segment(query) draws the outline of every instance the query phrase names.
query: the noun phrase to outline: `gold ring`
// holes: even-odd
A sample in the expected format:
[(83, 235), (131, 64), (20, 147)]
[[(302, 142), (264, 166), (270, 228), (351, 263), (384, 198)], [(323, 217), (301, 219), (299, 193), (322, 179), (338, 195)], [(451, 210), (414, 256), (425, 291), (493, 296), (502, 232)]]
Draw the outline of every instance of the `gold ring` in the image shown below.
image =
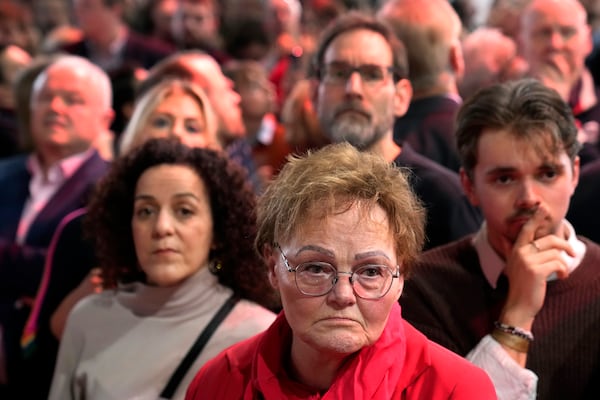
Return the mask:
[(538, 246), (535, 241), (531, 241), (533, 242), (530, 242), (533, 247), (534, 247), (537, 252), (540, 252), (541, 250)]

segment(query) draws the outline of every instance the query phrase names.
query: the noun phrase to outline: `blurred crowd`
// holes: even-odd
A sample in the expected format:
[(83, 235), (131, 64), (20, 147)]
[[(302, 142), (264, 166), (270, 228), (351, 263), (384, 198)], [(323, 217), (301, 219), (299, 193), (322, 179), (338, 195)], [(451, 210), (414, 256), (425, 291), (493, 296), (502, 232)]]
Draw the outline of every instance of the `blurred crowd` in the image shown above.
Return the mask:
[[(585, 246), (581, 251), (554, 244), (553, 249), (585, 261), (600, 240), (600, 225), (592, 212), (600, 193), (600, 0), (494, 0), (485, 11), (484, 23), (475, 22), (476, 0), (0, 0), (0, 399), (10, 399), (117, 398), (140, 393), (141, 398), (155, 398), (195, 338), (223, 304), (231, 306), (215, 333), (222, 341), (208, 343), (174, 393), (182, 399), (195, 373), (203, 364), (229, 346), (265, 330), (286, 307), (266, 266), (275, 241), (255, 250), (256, 204), (290, 159), (342, 142), (378, 155), (391, 164), (406, 169), (410, 187), (425, 208), (423, 249), (429, 251), (465, 238), (493, 237), (494, 212), (477, 191), (475, 175), (486, 146), (465, 137), (476, 131), (518, 129), (516, 123), (542, 116), (556, 125), (532, 122), (526, 130), (549, 130), (560, 137), (552, 142), (527, 138), (512, 149), (534, 147), (545, 163), (535, 174), (549, 180), (565, 171), (548, 160), (564, 149), (571, 164), (573, 185), (566, 192), (551, 219), (569, 221), (567, 232), (587, 238), (568, 246)], [(408, 288), (407, 319), (434, 341), (465, 357), (491, 329), (517, 328), (528, 341), (537, 328), (530, 319), (522, 326), (506, 315), (525, 300), (506, 288), (498, 295), (495, 281), (490, 295), (503, 299), (490, 306), (490, 318), (459, 321), (474, 328), (458, 340), (449, 326), (429, 326), (413, 299), (439, 291), (426, 285)], [(533, 367), (517, 353), (517, 379), (530, 395), (539, 388), (540, 398), (593, 398), (595, 387), (556, 393), (546, 380), (561, 368), (540, 371), (540, 382), (521, 371), (547, 364), (544, 356), (534, 356)], [(143, 258), (144, 250), (173, 235), (189, 257), (180, 271), (156, 272), (155, 261)], [(527, 101), (506, 120), (500, 118), (506, 104), (517, 104), (529, 90), (549, 101), (541, 110), (556, 109), (556, 113), (530, 112)], [(482, 114), (467, 108), (487, 101), (481, 90), (500, 87), (515, 89), (505, 105), (500, 94)], [(107, 366), (120, 365), (125, 370), (164, 359), (166, 371), (148, 368), (131, 374), (131, 388)], [(183, 342), (179, 353), (152, 346), (177, 329)], [(500, 398), (517, 398), (495, 374), (483, 362)], [(503, 185), (509, 186), (526, 167), (506, 162)], [(587, 359), (580, 371), (583, 376), (599, 377), (598, 364)], [(525, 206), (538, 224), (545, 194), (539, 194), (541, 200)], [(181, 191), (193, 198), (194, 206), (179, 207)], [(542, 313), (553, 294), (547, 294), (532, 314)], [(536, 250), (542, 234), (534, 234), (526, 241)], [(508, 265), (513, 253), (493, 248)], [(178, 316), (182, 321), (152, 321), (155, 316)], [(161, 207), (172, 208), (172, 220), (161, 218)], [(509, 85), (518, 82), (532, 84), (521, 92)], [(525, 239), (515, 234), (508, 245), (511, 249)], [(559, 339), (533, 342), (547, 349)], [(585, 378), (572, 378), (567, 384), (580, 385)], [(497, 151), (502, 153), (505, 138), (499, 137)], [(130, 354), (127, 362), (114, 361), (122, 354)], [(177, 348), (178, 338), (163, 341)], [(149, 348), (146, 358), (131, 359)], [(522, 154), (514, 149), (502, 159)], [(595, 344), (588, 356), (597, 357)], [(456, 140), (462, 132), (463, 148)], [(598, 298), (579, 304), (583, 308)]]

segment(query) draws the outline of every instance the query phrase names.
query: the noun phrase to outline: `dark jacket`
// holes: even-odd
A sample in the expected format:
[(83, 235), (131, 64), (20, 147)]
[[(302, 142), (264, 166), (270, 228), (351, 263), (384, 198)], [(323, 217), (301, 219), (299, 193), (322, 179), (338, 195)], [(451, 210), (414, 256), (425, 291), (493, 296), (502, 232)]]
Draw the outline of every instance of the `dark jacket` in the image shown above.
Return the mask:
[(393, 161), (397, 166), (410, 168), (412, 172), (410, 179), (411, 186), (419, 198), (424, 204), (427, 210), (426, 234), (427, 236), (426, 249), (448, 243), (478, 230), (483, 220), (479, 209), (472, 206), (464, 193), (457, 173), (453, 172), (415, 152), (408, 144), (403, 144), (401, 154)]
[[(148, 69), (155, 65), (159, 61), (173, 53), (176, 50), (168, 44), (153, 38), (146, 37), (132, 31), (128, 31), (126, 41), (122, 51), (122, 64), (129, 64), (136, 65), (143, 68)], [(77, 55), (89, 59), (91, 55), (89, 47), (85, 39), (66, 45), (62, 50), (70, 54)]]
[(21, 373), (22, 359), (20, 341), (25, 323), (30, 311), (30, 304), (37, 292), (42, 276), (46, 252), (55, 231), (63, 217), (72, 211), (85, 206), (95, 183), (104, 175), (109, 165), (95, 151), (50, 199), (34, 220), (22, 245), (15, 243), (16, 234), (21, 215), (29, 193), (30, 174), (26, 166), (27, 155), (17, 156), (0, 162), (0, 227), (0, 323), (3, 327), (4, 347), (7, 358), (9, 380), (13, 382), (18, 381)]

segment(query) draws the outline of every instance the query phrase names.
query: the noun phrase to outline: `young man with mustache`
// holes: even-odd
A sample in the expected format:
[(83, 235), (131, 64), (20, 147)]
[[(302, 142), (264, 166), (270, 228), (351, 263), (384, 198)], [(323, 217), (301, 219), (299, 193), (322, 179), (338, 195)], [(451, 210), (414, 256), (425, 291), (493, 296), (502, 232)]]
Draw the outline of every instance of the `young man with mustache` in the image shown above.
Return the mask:
[(570, 109), (557, 92), (536, 80), (528, 79), (485, 88), (463, 104), (458, 113), (456, 139), (462, 165), (461, 174), (462, 185), (472, 203), (481, 209), (485, 220), (477, 234), (424, 253), (400, 300), (405, 318), (433, 340), (467, 358), (487, 371), (494, 382), (499, 399), (577, 399), (598, 398), (600, 391), (597, 362), (600, 358), (600, 341), (596, 338), (600, 324), (600, 246), (578, 235), (565, 217), (579, 177), (577, 129)]

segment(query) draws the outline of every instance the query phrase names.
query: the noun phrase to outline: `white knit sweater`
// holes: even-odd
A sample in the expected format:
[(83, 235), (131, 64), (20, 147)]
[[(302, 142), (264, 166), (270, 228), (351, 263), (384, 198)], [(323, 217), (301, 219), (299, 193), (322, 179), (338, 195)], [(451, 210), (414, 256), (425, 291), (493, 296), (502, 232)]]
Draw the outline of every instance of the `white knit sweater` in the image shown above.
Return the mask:
[[(232, 290), (219, 284), (216, 277), (206, 268), (202, 269), (177, 287), (163, 288), (137, 283), (121, 286), (117, 291), (109, 291), (83, 299), (70, 314), (60, 348), (49, 398), (51, 400), (79, 399), (94, 400), (156, 400), (170, 377), (197, 337), (220, 307), (231, 296)], [(178, 388), (173, 399), (183, 399), (187, 387), (197, 371), (204, 363), (227, 347), (266, 329), (275, 320), (275, 314), (250, 301), (240, 301), (215, 332)]]

